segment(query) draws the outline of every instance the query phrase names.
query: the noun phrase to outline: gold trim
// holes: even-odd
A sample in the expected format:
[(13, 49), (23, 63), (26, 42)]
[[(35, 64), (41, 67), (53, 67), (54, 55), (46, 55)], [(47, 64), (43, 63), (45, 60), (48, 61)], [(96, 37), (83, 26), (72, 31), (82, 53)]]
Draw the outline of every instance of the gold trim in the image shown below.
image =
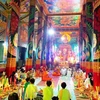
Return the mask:
[(81, 15), (83, 13), (56, 13), (54, 14), (47, 14), (47, 16), (60, 16), (73, 15)]
[(5, 8), (6, 11), (7, 9), (6, 5), (4, 5), (1, 1), (0, 4), (1, 5)]
[(5, 9), (5, 11), (1, 11), (1, 14), (5, 16), (7, 19), (8, 17), (8, 13), (6, 11)]
[(0, 27), (2, 27), (6, 29), (7, 23), (0, 21)]
[(96, 1), (98, 2), (94, 2), (93, 12), (99, 5), (100, 7), (100, 0)]

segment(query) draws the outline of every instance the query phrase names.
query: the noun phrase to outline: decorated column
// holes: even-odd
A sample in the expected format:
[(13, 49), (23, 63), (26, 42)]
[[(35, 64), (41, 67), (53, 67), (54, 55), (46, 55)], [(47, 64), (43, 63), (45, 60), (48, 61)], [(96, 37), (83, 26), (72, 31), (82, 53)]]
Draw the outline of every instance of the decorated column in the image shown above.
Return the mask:
[(85, 63), (86, 58), (85, 54), (84, 49), (86, 46), (86, 41), (87, 37), (86, 32), (86, 22), (85, 24), (86, 17), (86, 13), (85, 6), (86, 6), (84, 1), (82, 12), (80, 26), (80, 43), (81, 49), (80, 47), (81, 51), (80, 60), (82, 61), (80, 65), (81, 65), (82, 69), (85, 70), (84, 61)]
[(37, 56), (36, 65), (36, 69), (39, 69), (41, 65), (41, 59), (42, 45), (42, 40), (43, 36), (42, 38), (43, 34), (43, 8), (42, 5), (39, 9), (41, 10), (39, 11), (38, 12), (38, 29), (37, 42)]
[(93, 50), (92, 46), (93, 34), (93, 24), (92, 26), (93, 20), (93, 0), (87, 0), (86, 5), (86, 34), (87, 32), (89, 42), (87, 43), (86, 47), (87, 51), (86, 49), (87, 55), (88, 56), (89, 56), (88, 62), (89, 61), (93, 61)]
[(46, 51), (46, 47), (47, 35), (47, 15), (44, 22), (44, 26), (43, 30), (44, 28), (43, 37), (42, 47), (41, 58), (41, 65), (46, 66), (46, 57), (45, 59)]
[[(46, 41), (46, 64), (48, 68), (50, 67), (50, 49), (52, 49), (50, 47), (51, 46), (51, 40), (50, 39), (52, 38), (49, 36), (49, 34), (47, 34), (48, 33), (46, 28), (46, 34), (48, 35), (46, 36), (47, 37), (47, 41)], [(51, 23), (50, 26), (48, 25), (47, 24), (49, 24), (48, 22), (48, 17), (46, 17), (46, 26), (49, 29), (48, 27), (51, 27)], [(48, 27), (47, 26), (48, 26)]]
[(33, 43), (34, 29), (34, 25), (35, 21), (34, 20), (35, 16), (35, 12), (36, 8), (35, 10), (35, 4), (36, 0), (30, 0), (30, 6), (29, 19), (28, 33), (28, 57), (26, 61), (26, 71), (27, 71), (32, 68), (32, 62), (33, 48)]
[(93, 60), (93, 50), (92, 46), (93, 32), (93, 25), (92, 27), (93, 19), (93, 4), (92, 0), (86, 0), (84, 3), (83, 7), (82, 20), (82, 44), (83, 46), (82, 50), (83, 48), (82, 53), (82, 57), (83, 65), (82, 66), (84, 67), (84, 71), (85, 69), (87, 73), (91, 72), (91, 66), (90, 65)]
[(20, 0), (12, 0), (11, 4), (10, 2), (12, 8), (11, 13), (11, 19), (10, 26), (8, 44), (8, 50), (7, 61), (6, 70), (7, 76), (9, 76), (13, 73), (12, 72), (16, 70), (16, 59), (17, 53), (16, 55), (17, 50), (18, 36), (18, 26), (19, 22), (20, 8)]
[(84, 48), (84, 52), (85, 60), (84, 65), (86, 66), (84, 66), (87, 73), (91, 72), (92, 67), (91, 66), (92, 63), (91, 63), (93, 60), (93, 50), (92, 46), (93, 34), (93, 24), (92, 26), (93, 20), (93, 1), (91, 0), (86, 0), (84, 8), (85, 12), (84, 23), (85, 23), (85, 27), (83, 27), (84, 32), (83, 37), (85, 41), (83, 42), (85, 43)]
[[(94, 60), (92, 68), (93, 68), (93, 74), (94, 78), (93, 76), (94, 81), (94, 85), (97, 91), (100, 92), (100, 0), (95, 0), (94, 3), (93, 10), (94, 14), (92, 15), (94, 15), (93, 26), (94, 31), (93, 36), (93, 48)], [(97, 90), (99, 87), (99, 91)]]

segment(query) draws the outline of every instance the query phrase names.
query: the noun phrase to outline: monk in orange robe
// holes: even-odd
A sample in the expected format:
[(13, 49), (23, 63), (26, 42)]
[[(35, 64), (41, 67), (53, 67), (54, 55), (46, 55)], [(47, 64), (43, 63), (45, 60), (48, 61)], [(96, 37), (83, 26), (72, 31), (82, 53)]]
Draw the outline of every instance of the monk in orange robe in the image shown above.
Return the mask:
[(59, 67), (58, 66), (54, 69), (53, 76), (60, 76), (61, 75)]
[(35, 71), (35, 77), (40, 77), (40, 70), (38, 69), (36, 70)]
[(47, 81), (52, 79), (50, 78), (46, 69), (47, 68), (42, 66), (41, 68), (42, 72), (42, 81)]

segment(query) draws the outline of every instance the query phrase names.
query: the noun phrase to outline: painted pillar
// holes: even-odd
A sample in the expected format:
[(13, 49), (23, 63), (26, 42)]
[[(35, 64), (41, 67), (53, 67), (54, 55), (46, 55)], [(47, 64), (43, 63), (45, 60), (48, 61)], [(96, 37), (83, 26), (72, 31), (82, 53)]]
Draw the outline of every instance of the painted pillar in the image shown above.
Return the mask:
[(41, 65), (41, 57), (42, 47), (42, 43), (43, 29), (43, 7), (41, 5), (40, 10), (40, 12), (38, 12), (38, 29), (37, 42), (37, 56), (36, 65), (36, 69), (39, 69)]
[(94, 31), (94, 35), (93, 33), (94, 37), (93, 39), (94, 39), (93, 49), (94, 55), (94, 61), (96, 61), (100, 62), (100, 55), (99, 57), (100, 51), (100, 0), (96, 0), (94, 3), (94, 15), (93, 13), (94, 17), (93, 25)]
[(32, 67), (32, 59), (33, 57), (32, 58), (33, 54), (33, 43), (34, 29), (34, 25), (35, 21), (34, 23), (35, 13), (35, 9), (36, 11), (35, 6), (36, 0), (30, 0), (30, 6), (29, 19), (28, 33), (28, 59), (26, 61), (26, 71), (30, 70)]
[(82, 47), (83, 41), (82, 34), (83, 30), (82, 23), (82, 14), (81, 16), (81, 21), (79, 25), (80, 30), (79, 31), (79, 49), (80, 53), (79, 56), (80, 54), (79, 58), (80, 62), (80, 66), (84, 71), (83, 63), (81, 62), (83, 62), (82, 58), (83, 46)]
[[(94, 81), (94, 85), (97, 91), (100, 92), (100, 0), (95, 0), (94, 3), (93, 9), (94, 13), (93, 16), (94, 14), (93, 27), (94, 32), (93, 35), (93, 46), (94, 60), (92, 67), (93, 69), (93, 74), (94, 78), (93, 76)], [(98, 87), (99, 90), (97, 90)]]
[(93, 24), (92, 26), (93, 20), (93, 0), (87, 0), (86, 5), (86, 29), (89, 41), (89, 43), (87, 43), (87, 48), (90, 53), (90, 56), (88, 60), (91, 61), (93, 61), (93, 50), (92, 46), (93, 42), (92, 44), (93, 36)]
[(7, 76), (9, 76), (13, 73), (12, 72), (16, 70), (16, 59), (17, 53), (16, 55), (17, 50), (18, 36), (18, 26), (19, 22), (20, 8), (20, 0), (12, 0), (12, 2), (10, 3), (12, 7), (11, 16), (10, 28), (9, 33), (8, 50), (7, 61), (6, 70)]
[(93, 50), (92, 46), (93, 32), (93, 25), (92, 27), (93, 19), (93, 4), (92, 0), (86, 0), (84, 7), (85, 12), (84, 15), (85, 15), (84, 19), (85, 27), (83, 27), (84, 32), (83, 37), (85, 41), (84, 43), (85, 45), (84, 46), (84, 50), (85, 58), (84, 67), (87, 73), (87, 74), (92, 71), (91, 65), (93, 60)]
[(46, 66), (46, 57), (45, 59), (46, 51), (46, 47), (47, 35), (47, 15), (44, 22), (44, 26), (43, 30), (44, 28), (43, 37), (42, 47), (41, 58), (41, 65)]
[[(51, 38), (47, 32), (46, 31), (47, 36), (46, 47), (46, 64), (49, 69), (50, 67), (50, 48), (51, 50), (50, 45), (51, 47), (50, 38)], [(48, 26), (48, 16), (46, 19), (47, 25)], [(48, 28), (49, 27), (47, 27), (47, 28)]]
[(86, 46), (85, 42), (86, 42), (84, 38), (85, 38), (86, 34), (86, 23), (85, 22), (86, 18), (86, 14), (85, 3), (87, 2), (84, 2), (82, 12), (81, 18), (80, 29), (80, 38), (81, 52), (81, 57), (80, 58), (82, 62), (81, 61), (81, 66), (83, 70), (87, 70), (85, 68), (85, 63), (84, 65), (85, 62), (84, 49)]
[(93, 50), (92, 46), (93, 32), (93, 25), (92, 27), (93, 19), (93, 4), (92, 0), (86, 0), (84, 3), (83, 7), (82, 20), (82, 31), (83, 29), (82, 34), (82, 45), (85, 46), (81, 49), (83, 49), (82, 52), (82, 57), (83, 63), (82, 64), (84, 65), (82, 65), (84, 69), (87, 73), (91, 72), (91, 63), (93, 60)]

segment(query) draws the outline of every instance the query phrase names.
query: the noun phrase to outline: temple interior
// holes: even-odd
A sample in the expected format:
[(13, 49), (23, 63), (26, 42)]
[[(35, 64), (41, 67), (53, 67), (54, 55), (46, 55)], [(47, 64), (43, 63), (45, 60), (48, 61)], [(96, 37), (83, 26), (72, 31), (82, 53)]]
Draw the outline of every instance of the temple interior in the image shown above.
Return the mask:
[[(53, 96), (57, 97), (59, 92), (61, 88), (61, 83), (64, 82), (67, 84), (67, 88), (69, 91), (71, 96), (70, 100), (100, 100), (100, 0), (0, 0), (0, 100), (16, 100), (18, 99), (9, 99), (9, 95), (16, 92), (18, 94), (19, 100), (50, 100), (48, 98), (44, 99), (43, 90), (45, 86), (47, 81), (51, 81), (53, 90)], [(30, 77), (30, 79), (35, 79), (35, 85), (37, 86), (38, 90), (37, 94), (42, 94), (36, 96), (38, 97), (31, 99), (24, 99), (24, 87), (27, 77)], [(62, 99), (58, 98), (59, 100), (64, 100)]]

